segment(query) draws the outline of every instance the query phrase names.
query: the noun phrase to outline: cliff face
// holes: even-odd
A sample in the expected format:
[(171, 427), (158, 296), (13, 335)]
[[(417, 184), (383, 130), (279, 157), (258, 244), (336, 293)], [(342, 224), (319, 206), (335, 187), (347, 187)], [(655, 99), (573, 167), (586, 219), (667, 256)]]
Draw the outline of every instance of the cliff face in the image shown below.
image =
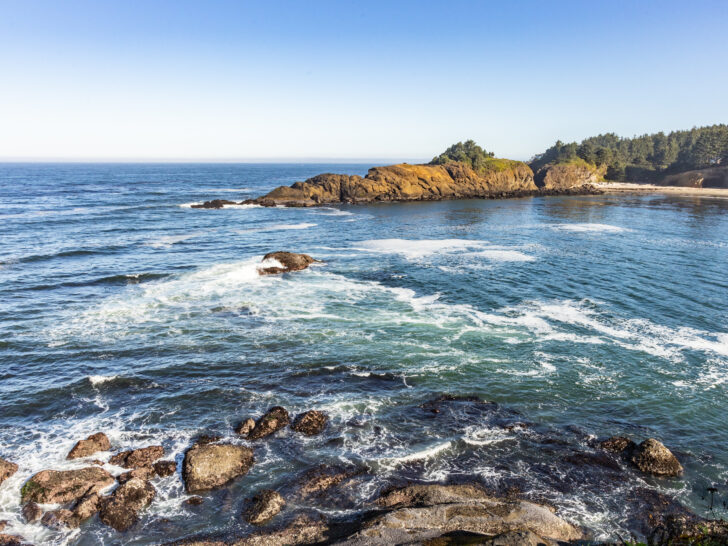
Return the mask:
[(533, 173), (527, 165), (518, 161), (497, 160), (493, 168), (479, 174), (465, 164), (454, 162), (443, 165), (420, 165), (400, 164), (370, 169), (365, 177), (334, 174), (321, 174), (302, 182), (298, 182), (289, 187), (280, 187), (251, 202), (265, 205), (308, 206), (335, 203), (363, 203), (377, 201), (438, 200), (442, 199), (473, 198), (535, 194), (539, 190), (534, 183)]
[(545, 189), (566, 189), (587, 184), (593, 184), (599, 182), (604, 176), (606, 169), (601, 169), (586, 162), (567, 162), (569, 163), (548, 164), (540, 168), (536, 173), (534, 177), (535, 184), (540, 188)]
[(660, 181), (660, 185), (670, 186), (693, 187), (699, 188), (703, 187), (708, 188), (728, 188), (728, 167), (714, 167), (705, 169), (688, 171), (672, 175), (668, 175)]

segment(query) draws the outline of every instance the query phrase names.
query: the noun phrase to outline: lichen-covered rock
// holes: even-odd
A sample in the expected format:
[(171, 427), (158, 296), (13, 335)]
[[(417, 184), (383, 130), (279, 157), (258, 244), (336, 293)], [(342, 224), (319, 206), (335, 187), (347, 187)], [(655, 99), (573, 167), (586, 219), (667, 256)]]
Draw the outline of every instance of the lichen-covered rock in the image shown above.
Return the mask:
[(176, 470), (176, 461), (159, 461), (154, 463), (153, 468), (157, 476), (161, 477), (165, 477), (170, 476), (175, 474)]
[(251, 418), (247, 418), (238, 425), (235, 429), (235, 433), (245, 437), (252, 431), (255, 426), (255, 421)]
[(109, 461), (110, 464), (132, 469), (137, 468), (150, 466), (156, 460), (164, 456), (164, 451), (163, 446), (150, 446), (134, 450), (130, 450), (119, 453), (113, 456)]
[(276, 251), (265, 255), (262, 263), (271, 262), (280, 264), (280, 266), (274, 265), (258, 268), (258, 272), (262, 275), (279, 274), (306, 269), (310, 264), (317, 261), (309, 255), (282, 251)]
[(286, 409), (280, 406), (273, 407), (260, 418), (256, 422), (255, 426), (249, 433), (247, 438), (251, 440), (256, 440), (266, 437), (287, 426), (291, 420)]
[(309, 436), (319, 435), (324, 429), (328, 420), (328, 416), (323, 412), (316, 410), (310, 410), (296, 416), (291, 427), (294, 430)]
[(134, 478), (119, 486), (109, 498), (103, 499), (100, 512), (100, 518), (102, 522), (118, 531), (125, 531), (139, 520), (139, 512), (150, 504), (156, 495), (154, 487), (148, 482), (138, 478)]
[(651, 438), (644, 441), (636, 447), (631, 459), (634, 464), (643, 472), (655, 475), (664, 476), (677, 476), (683, 472), (682, 466), (669, 449), (656, 439)]
[(22, 502), (53, 503), (64, 503), (78, 500), (86, 494), (99, 491), (115, 483), (113, 476), (101, 468), (93, 466), (80, 469), (63, 471), (45, 470), (34, 475), (26, 482), (21, 491)]
[(246, 474), (254, 463), (253, 451), (248, 447), (225, 444), (196, 444), (187, 451), (183, 462), (182, 473), (187, 491), (191, 493), (210, 489), (221, 486), (235, 478)]
[(17, 464), (10, 462), (0, 457), (0, 485), (7, 479), (17, 472), (18, 468)]
[(271, 490), (262, 490), (256, 494), (247, 510), (244, 512), (244, 517), (247, 522), (254, 525), (261, 525), (267, 523), (282, 510), (286, 503), (282, 496), (278, 492)]
[(36, 502), (31, 501), (25, 504), (22, 509), (22, 513), (23, 517), (28, 523), (32, 523), (40, 520), (43, 514), (43, 511)]
[(87, 457), (99, 451), (107, 451), (111, 449), (111, 445), (107, 436), (103, 432), (94, 434), (83, 440), (78, 441), (71, 450), (67, 456), (67, 459), (73, 459)]

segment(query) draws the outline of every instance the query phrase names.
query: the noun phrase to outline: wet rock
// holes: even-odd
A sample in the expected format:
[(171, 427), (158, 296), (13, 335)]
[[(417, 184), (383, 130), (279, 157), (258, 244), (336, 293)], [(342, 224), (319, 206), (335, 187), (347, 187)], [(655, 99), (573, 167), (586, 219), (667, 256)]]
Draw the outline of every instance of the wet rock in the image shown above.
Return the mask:
[(233, 546), (289, 546), (321, 543), (325, 540), (328, 527), (323, 520), (317, 520), (305, 515), (302, 515), (293, 520), (290, 524), (283, 528), (278, 530), (263, 532), (258, 532), (241, 539), (235, 541)]
[(43, 514), (43, 510), (39, 507), (37, 503), (33, 502), (28, 502), (23, 506), (22, 510), (22, 514), (24, 518), (28, 523), (32, 523), (37, 521), (41, 518)]
[(320, 494), (336, 486), (345, 480), (354, 476), (360, 471), (339, 468), (325, 465), (321, 465), (304, 473), (299, 482), (297, 490), (298, 497), (308, 497)]
[(148, 482), (138, 478), (133, 478), (117, 488), (111, 496), (103, 501), (101, 505), (100, 518), (102, 522), (118, 531), (125, 531), (139, 520), (139, 512), (150, 504), (156, 495), (154, 487)]
[(252, 431), (255, 426), (255, 422), (252, 418), (248, 418), (241, 422), (235, 429), (235, 433), (241, 435), (245, 437)]
[(5, 520), (1, 521), (0, 522), (0, 532), (4, 531), (6, 526), (8, 522)]
[(600, 466), (615, 471), (621, 471), (622, 469), (618, 462), (614, 458), (604, 454), (586, 453), (582, 452), (580, 453), (575, 453), (564, 457), (563, 460), (572, 464), (579, 466), (585, 465)]
[(176, 470), (176, 461), (159, 461), (154, 463), (153, 468), (157, 476), (161, 477), (165, 477), (170, 476), (175, 474)]
[(47, 527), (55, 529), (72, 528), (78, 527), (79, 523), (76, 519), (71, 511), (66, 509), (60, 509), (54, 510), (45, 513), (40, 522)]
[(602, 449), (614, 453), (631, 453), (636, 446), (635, 442), (625, 437), (615, 436), (603, 441), (599, 444)]
[(0, 457), (0, 485), (7, 479), (17, 472), (18, 468), (17, 464), (10, 462)]
[(286, 503), (282, 496), (274, 490), (262, 490), (255, 495), (250, 506), (245, 512), (244, 517), (247, 522), (254, 525), (261, 525), (268, 522), (282, 510)]
[(550, 545), (555, 544), (551, 541), (548, 541), (528, 530), (517, 530), (504, 533), (485, 541), (483, 544), (487, 546), (535, 546)]
[(322, 412), (317, 410), (311, 410), (297, 415), (291, 427), (294, 430), (309, 436), (319, 435), (324, 429), (328, 420), (328, 416)]
[(100, 510), (101, 502), (101, 497), (96, 493), (89, 493), (77, 502), (73, 509), (74, 516), (81, 522), (91, 517)]
[(196, 444), (186, 452), (183, 463), (182, 472), (186, 488), (188, 492), (202, 491), (221, 486), (235, 478), (246, 474), (254, 463), (253, 451), (248, 447), (225, 444)]
[(724, 520), (709, 520), (690, 515), (671, 516), (664, 519), (650, 534), (650, 544), (703, 545), (707, 546), (728, 544), (728, 522)]
[(115, 455), (110, 459), (109, 463), (113, 465), (120, 466), (124, 468), (137, 468), (149, 466), (158, 459), (164, 456), (164, 450), (162, 446), (148, 446), (148, 447), (121, 452)]
[(144, 467), (136, 468), (130, 471), (124, 473), (117, 476), (117, 481), (121, 484), (125, 483), (132, 479), (137, 478), (144, 480), (148, 480), (152, 478), (155, 473), (153, 467)]
[(19, 536), (15, 535), (4, 534), (0, 534), (0, 546), (30, 546), (26, 543), (25, 543), (23, 538)]
[(317, 262), (310, 255), (281, 251), (265, 254), (263, 261), (274, 260), (280, 263), (282, 267), (275, 266), (259, 268), (258, 270), (261, 275), (277, 274), (306, 269), (312, 263)]
[(289, 415), (286, 409), (280, 406), (274, 406), (269, 411), (256, 421), (255, 426), (249, 433), (247, 437), (251, 440), (256, 440), (266, 437), (287, 426), (290, 421)]
[(99, 432), (88, 437), (87, 439), (78, 441), (71, 450), (67, 456), (67, 459), (73, 459), (87, 457), (99, 451), (107, 451), (111, 449), (111, 445), (107, 436), (103, 433)]
[(191, 205), (191, 208), (202, 209), (220, 209), (227, 205), (234, 205), (238, 203), (229, 200), (219, 199), (213, 199), (215, 200), (206, 201), (201, 204), (195, 204)]
[(414, 485), (390, 491), (378, 499), (378, 505), (392, 510), (365, 523), (362, 529), (340, 544), (352, 545), (379, 543), (416, 543), (440, 537), (444, 533), (462, 532), (479, 534), (492, 537), (516, 531), (530, 531), (537, 536), (553, 540), (567, 541), (576, 540), (582, 537), (581, 531), (555, 515), (552, 508), (523, 500), (491, 498), (478, 484), (448, 485)]
[(198, 436), (195, 440), (195, 444), (201, 445), (219, 442), (223, 438), (219, 435), (203, 434)]
[(29, 479), (21, 490), (22, 503), (31, 501), (43, 504), (50, 503), (64, 503), (78, 500), (85, 495), (92, 492), (97, 492), (115, 483), (113, 476), (101, 468), (97, 467), (87, 467), (80, 469), (63, 471), (45, 470), (36, 474)]
[(195, 506), (203, 504), (204, 500), (202, 497), (196, 496), (192, 496), (185, 500), (184, 503), (190, 505)]
[(662, 443), (655, 439), (651, 438), (644, 441), (636, 447), (631, 459), (634, 464), (643, 472), (660, 476), (676, 476), (682, 473), (683, 469), (681, 465), (672, 453)]

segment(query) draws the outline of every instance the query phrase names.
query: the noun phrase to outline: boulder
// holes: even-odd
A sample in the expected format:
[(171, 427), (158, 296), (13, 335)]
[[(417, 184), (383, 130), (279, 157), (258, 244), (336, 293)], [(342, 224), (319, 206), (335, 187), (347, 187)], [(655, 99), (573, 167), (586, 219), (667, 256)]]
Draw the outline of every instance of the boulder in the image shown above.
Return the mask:
[(213, 199), (215, 200), (206, 201), (201, 204), (195, 204), (191, 205), (191, 208), (202, 209), (220, 209), (227, 205), (234, 205), (238, 203), (229, 200), (219, 199)]
[(117, 488), (111, 496), (102, 500), (100, 512), (100, 518), (102, 522), (118, 531), (125, 531), (139, 520), (139, 512), (150, 504), (156, 495), (154, 487), (148, 482), (138, 478), (133, 478)]
[(43, 514), (43, 511), (36, 502), (31, 501), (25, 504), (22, 509), (22, 513), (23, 517), (28, 523), (32, 523), (40, 520)]
[(328, 416), (322, 412), (317, 410), (310, 410), (296, 416), (291, 427), (294, 430), (309, 436), (318, 435), (324, 430), (328, 420)]
[(233, 546), (288, 546), (323, 543), (326, 539), (326, 534), (329, 528), (322, 519), (313, 519), (307, 515), (302, 515), (293, 520), (291, 523), (282, 529), (264, 532), (258, 532), (233, 542)]
[(17, 464), (10, 462), (0, 457), (0, 485), (7, 479), (17, 472), (18, 468)]
[(87, 439), (78, 441), (71, 450), (67, 456), (67, 459), (73, 459), (87, 457), (99, 451), (107, 451), (111, 449), (111, 445), (107, 436), (103, 433), (99, 432), (88, 437)]
[(223, 485), (235, 478), (246, 474), (254, 463), (253, 451), (248, 447), (225, 444), (196, 444), (185, 453), (182, 469), (182, 473), (186, 488), (189, 493), (207, 490)]
[(644, 441), (636, 447), (632, 456), (631, 461), (643, 472), (660, 476), (676, 476), (682, 473), (683, 469), (681, 465), (669, 449), (668, 449), (658, 440), (651, 438)]
[(633, 451), (636, 446), (635, 442), (625, 437), (615, 436), (616, 437), (611, 437), (599, 443), (600, 448), (613, 453), (629, 453)]
[(235, 429), (235, 433), (241, 435), (245, 437), (252, 431), (255, 426), (255, 421), (251, 418), (247, 418), (238, 425)]
[(386, 544), (417, 543), (437, 538), (446, 533), (469, 533), (493, 537), (502, 536), (509, 533), (529, 531), (539, 537), (556, 541), (570, 541), (582, 538), (582, 531), (555, 515), (552, 508), (522, 500), (501, 499), (489, 496), (479, 485), (415, 485), (391, 491), (380, 498), (378, 504), (391, 510), (366, 522), (361, 530), (339, 543), (351, 546), (378, 543)]
[(192, 496), (187, 499), (184, 502), (189, 505), (196, 506), (203, 504), (204, 500), (202, 497), (196, 496)]
[(254, 525), (261, 525), (266, 523), (279, 513), (285, 505), (285, 501), (281, 495), (275, 491), (271, 490), (262, 490), (256, 494), (247, 510), (244, 512), (244, 517), (247, 522)]
[(287, 410), (280, 406), (274, 406), (260, 418), (256, 422), (254, 427), (249, 433), (247, 438), (251, 440), (257, 440), (268, 436), (283, 428), (289, 424), (290, 420)]
[(25, 543), (23, 538), (19, 536), (15, 535), (4, 534), (0, 534), (0, 546), (30, 546), (26, 543)]
[(308, 471), (303, 474), (299, 481), (297, 489), (297, 496), (304, 498), (318, 495), (336, 486), (345, 480), (354, 476), (360, 471), (325, 465), (321, 465)]
[(176, 470), (176, 461), (159, 461), (154, 463), (153, 468), (157, 476), (161, 477), (165, 477), (170, 476), (175, 474)]
[(102, 468), (94, 466), (79, 469), (63, 471), (45, 470), (36, 474), (29, 479), (21, 489), (21, 497), (23, 503), (32, 501), (43, 504), (50, 503), (65, 503), (75, 501), (87, 494), (93, 492), (97, 492), (115, 483), (114, 477)]
[(132, 479), (137, 478), (141, 479), (146, 481), (154, 477), (155, 473), (154, 469), (148, 465), (144, 467), (136, 468), (127, 472), (121, 474), (117, 477), (117, 481), (121, 484), (125, 483)]
[(79, 523), (74, 516), (73, 512), (67, 509), (57, 509), (45, 513), (42, 518), (41, 523), (46, 526), (54, 529), (73, 528), (78, 527)]
[(295, 271), (299, 271), (307, 268), (312, 263), (317, 261), (308, 255), (282, 251), (277, 251), (265, 255), (263, 259), (263, 265), (267, 261), (274, 260), (282, 266), (273, 265), (266, 267), (259, 267), (258, 271), (260, 275), (280, 274)]
[(101, 497), (96, 493), (90, 493), (81, 498), (73, 508), (73, 513), (79, 522), (79, 523), (91, 517), (100, 510), (101, 502)]
[(158, 459), (164, 456), (164, 450), (162, 446), (150, 446), (140, 449), (124, 451), (113, 456), (109, 461), (110, 464), (127, 468), (137, 468), (149, 466)]

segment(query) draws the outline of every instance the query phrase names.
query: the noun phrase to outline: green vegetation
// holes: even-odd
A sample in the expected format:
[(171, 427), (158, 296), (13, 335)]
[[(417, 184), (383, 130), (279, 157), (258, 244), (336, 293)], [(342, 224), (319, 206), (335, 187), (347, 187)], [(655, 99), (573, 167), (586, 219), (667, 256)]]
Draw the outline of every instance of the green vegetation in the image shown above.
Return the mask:
[(728, 165), (728, 125), (719, 124), (685, 131), (674, 131), (668, 134), (662, 132), (630, 138), (623, 138), (611, 133), (585, 139), (580, 143), (565, 143), (558, 141), (543, 153), (534, 157), (530, 164), (534, 171), (549, 163), (562, 163), (580, 159), (598, 166), (607, 165), (606, 179), (621, 181), (650, 181), (665, 175), (689, 170)]
[(495, 158), (493, 152), (489, 152), (479, 146), (472, 140), (468, 140), (464, 142), (459, 142), (451, 146), (443, 153), (431, 160), (430, 165), (444, 165), (451, 162), (458, 162), (467, 165), (475, 171), (481, 174), (489, 172), (500, 172), (512, 168), (521, 162), (505, 159)]

